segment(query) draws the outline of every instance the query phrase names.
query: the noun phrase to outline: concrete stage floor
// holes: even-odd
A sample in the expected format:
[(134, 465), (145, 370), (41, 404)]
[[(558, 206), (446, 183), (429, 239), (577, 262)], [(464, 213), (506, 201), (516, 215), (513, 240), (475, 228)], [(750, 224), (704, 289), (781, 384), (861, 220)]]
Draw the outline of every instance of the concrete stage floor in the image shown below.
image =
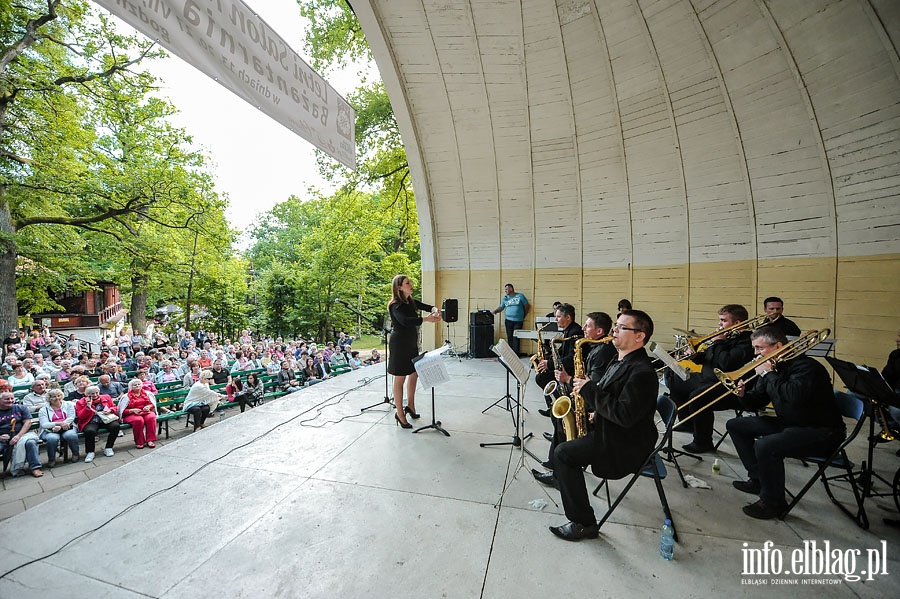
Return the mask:
[[(712, 489), (684, 489), (672, 467), (664, 484), (680, 536), (672, 563), (658, 556), (659, 529), (663, 518), (652, 480), (641, 479), (596, 539), (571, 544), (554, 537), (546, 527), (566, 522), (556, 493), (531, 478), (532, 458), (519, 470), (520, 450), (508, 446), (480, 448), (479, 442), (509, 441), (514, 431), (509, 411), (497, 407), (481, 412), (505, 393), (505, 370), (494, 361), (444, 359), (454, 381), (436, 389), (437, 416), (451, 436), (427, 429), (417, 434), (396, 427), (386, 403), (360, 414), (361, 408), (383, 400), (385, 389), (380, 366), (360, 370), (267, 404), (170, 443), (0, 522), (0, 598), (252, 597), (422, 597), (469, 598), (635, 596), (689, 597), (812, 594), (822, 597), (900, 597), (900, 530), (885, 526), (883, 518), (900, 518), (888, 497), (867, 500), (872, 529), (863, 531), (829, 502), (819, 483), (785, 521), (755, 521), (739, 510), (751, 497), (732, 489), (731, 481), (746, 476), (728, 440), (719, 450), (722, 475), (711, 474), (712, 455), (700, 463), (682, 457), (684, 470), (708, 482)], [(867, 549), (886, 550), (886, 572), (854, 582), (839, 576), (743, 576), (743, 543), (756, 550), (771, 540), (770, 564), (780, 556), (785, 570), (806, 540), (841, 551), (839, 563), (858, 575), (868, 567)], [(544, 459), (549, 444), (540, 435), (551, 427), (537, 412), (544, 400), (533, 383), (526, 389), (528, 448)], [(891, 478), (899, 463), (896, 442), (876, 449), (876, 470)], [(788, 487), (797, 489), (812, 470), (789, 460)], [(417, 402), (424, 426), (432, 416), (430, 393), (420, 390)], [(856, 458), (863, 457), (864, 441), (854, 444)], [(593, 499), (599, 518), (606, 500)], [(689, 441), (688, 435), (676, 434), (676, 446)], [(548, 503), (542, 510), (531, 504), (536, 500)]]

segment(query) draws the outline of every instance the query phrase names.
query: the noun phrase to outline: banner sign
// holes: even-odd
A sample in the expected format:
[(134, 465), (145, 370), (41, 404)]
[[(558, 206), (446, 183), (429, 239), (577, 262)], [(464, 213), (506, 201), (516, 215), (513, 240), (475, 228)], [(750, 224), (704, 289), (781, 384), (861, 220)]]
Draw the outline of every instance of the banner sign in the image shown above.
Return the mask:
[(241, 0), (93, 0), (98, 4), (162, 46), (348, 167), (355, 170), (355, 110), (277, 34)]

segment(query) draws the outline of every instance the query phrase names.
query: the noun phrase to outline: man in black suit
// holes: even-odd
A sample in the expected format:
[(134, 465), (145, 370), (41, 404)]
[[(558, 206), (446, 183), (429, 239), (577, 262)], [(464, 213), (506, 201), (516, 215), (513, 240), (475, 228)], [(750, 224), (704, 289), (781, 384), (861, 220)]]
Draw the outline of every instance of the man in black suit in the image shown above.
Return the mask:
[[(588, 381), (598, 382), (602, 377), (607, 367), (616, 357), (616, 349), (610, 342), (600, 344), (586, 344), (582, 346), (582, 355), (585, 379), (581, 379), (583, 384)], [(585, 338), (596, 340), (602, 339), (610, 334), (612, 323), (610, 316), (602, 312), (592, 312), (586, 316), (583, 332)], [(541, 464), (548, 469), (553, 469), (553, 454), (557, 445), (565, 441), (566, 435), (559, 419), (553, 418), (554, 434), (544, 433), (551, 443), (547, 461)], [(561, 383), (566, 384), (568, 388), (572, 388), (574, 369), (574, 356), (571, 374), (563, 368), (555, 370), (555, 378)], [(532, 469), (533, 476), (539, 481), (552, 486), (556, 484), (552, 474)]]
[(583, 468), (589, 464), (597, 477), (620, 478), (636, 471), (643, 463), (655, 445), (658, 435), (654, 420), (658, 382), (656, 373), (644, 348), (653, 333), (653, 320), (643, 311), (633, 310), (620, 315), (613, 329), (613, 344), (617, 351), (617, 359), (610, 364), (599, 382), (576, 381), (575, 385), (585, 399), (586, 409), (590, 412), (588, 433), (583, 437), (559, 444), (554, 453), (555, 473), (568, 523), (549, 528), (559, 538), (572, 541), (598, 537), (599, 530), (585, 484)]
[[(749, 389), (743, 381), (739, 381), (737, 391), (745, 408), (755, 410), (772, 403), (778, 416), (745, 416), (731, 419), (726, 424), (737, 452), (749, 475), (748, 481), (733, 481), (734, 487), (743, 492), (760, 496), (758, 501), (743, 508), (744, 514), (759, 519), (777, 518), (786, 508), (784, 458), (810, 455), (827, 456), (841, 443), (847, 431), (834, 396), (832, 384), (827, 370), (813, 358), (802, 355), (779, 363), (777, 370), (769, 360), (756, 366), (756, 378)], [(786, 336), (774, 326), (768, 324), (752, 333), (752, 346), (757, 356), (769, 356), (788, 342)]]
[[(727, 372), (735, 370), (750, 362), (753, 357), (753, 351), (750, 341), (750, 330), (715, 337), (705, 350), (690, 355), (688, 359), (701, 366), (701, 371), (693, 374), (684, 382), (670, 371), (666, 371), (666, 383), (670, 396), (679, 408), (719, 381), (713, 372), (717, 369)], [(712, 440), (715, 416), (714, 411), (738, 408), (738, 399), (729, 393), (710, 407), (702, 411), (682, 426), (675, 428), (679, 432), (693, 432), (693, 441), (683, 446), (684, 450), (691, 453), (713, 452), (714, 448)], [(718, 312), (720, 330), (742, 323), (748, 319), (748, 312), (743, 306), (734, 304), (723, 306)], [(720, 386), (693, 402), (683, 410), (678, 415), (683, 419), (699, 410), (724, 392)]]
[[(555, 380), (555, 370), (559, 370), (561, 366), (569, 373), (574, 372), (574, 353), (575, 341), (583, 336), (583, 329), (575, 320), (575, 309), (571, 304), (561, 303), (555, 313), (558, 328), (562, 338), (568, 338), (568, 340), (558, 345), (558, 352), (561, 364), (554, 364), (551, 353), (547, 353), (547, 359), (538, 363), (537, 369), (539, 373), (535, 378), (535, 383), (543, 390), (549, 382)], [(547, 405), (548, 410), (540, 410), (541, 415), (550, 416), (549, 410), (550, 404), (548, 400)]]
[(796, 337), (801, 335), (801, 329), (791, 320), (784, 316), (783, 311), (784, 304), (782, 299), (778, 297), (772, 296), (764, 300), (764, 312), (771, 317), (779, 317), (771, 324), (783, 332), (787, 336), (792, 336)]

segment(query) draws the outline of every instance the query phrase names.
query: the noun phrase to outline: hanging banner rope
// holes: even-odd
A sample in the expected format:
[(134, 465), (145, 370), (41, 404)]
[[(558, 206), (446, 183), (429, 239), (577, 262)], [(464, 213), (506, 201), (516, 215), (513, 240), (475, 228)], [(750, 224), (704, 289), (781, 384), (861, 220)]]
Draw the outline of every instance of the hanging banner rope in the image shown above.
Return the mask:
[(266, 23), (241, 0), (93, 0), (98, 4), (162, 46), (218, 82), (229, 90), (351, 169), (355, 169), (355, 110)]

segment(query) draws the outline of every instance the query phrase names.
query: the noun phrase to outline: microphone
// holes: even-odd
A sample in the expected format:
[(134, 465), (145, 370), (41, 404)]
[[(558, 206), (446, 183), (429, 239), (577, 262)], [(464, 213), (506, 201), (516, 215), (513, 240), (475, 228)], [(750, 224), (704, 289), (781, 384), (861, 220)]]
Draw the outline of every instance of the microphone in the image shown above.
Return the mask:
[(336, 303), (343, 303), (341, 299), (339, 298), (334, 298), (333, 302)]

